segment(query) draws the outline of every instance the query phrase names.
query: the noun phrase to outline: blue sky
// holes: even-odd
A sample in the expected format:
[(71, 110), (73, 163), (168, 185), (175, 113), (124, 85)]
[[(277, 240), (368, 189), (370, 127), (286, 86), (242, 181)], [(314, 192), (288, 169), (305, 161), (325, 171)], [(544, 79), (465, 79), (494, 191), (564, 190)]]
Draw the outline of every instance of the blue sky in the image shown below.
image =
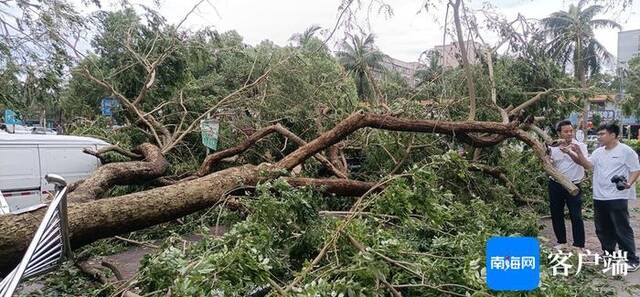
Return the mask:
[[(196, 29), (206, 26), (211, 26), (221, 31), (236, 29), (250, 45), (268, 39), (280, 45), (286, 45), (290, 36), (314, 24), (327, 28), (333, 27), (337, 17), (340, 0), (276, 0), (266, 1), (244, 0), (210, 0), (202, 5), (184, 24), (185, 28)], [(444, 18), (444, 0), (429, 0), (436, 5), (427, 12), (420, 12), (423, 0), (385, 0), (394, 8), (394, 15), (389, 18), (373, 13), (367, 23), (364, 13), (360, 15), (361, 24), (377, 35), (376, 42), (382, 51), (396, 58), (408, 61), (417, 61), (421, 52), (442, 43), (442, 25)], [(509, 19), (513, 19), (519, 12), (529, 18), (540, 19), (557, 10), (565, 9), (576, 1), (556, 0), (499, 0), (490, 2), (497, 7), (497, 11)], [(160, 12), (171, 22), (178, 23), (198, 0), (187, 0), (175, 1), (161, 0)], [(640, 29), (640, 1), (634, 1), (633, 6), (621, 14), (606, 13), (606, 17), (614, 19), (622, 25), (624, 30)], [(595, 35), (615, 56), (617, 45), (617, 33), (613, 30), (598, 30)], [(476, 9), (483, 7), (484, 1), (471, 1), (471, 8)], [(488, 34), (484, 37), (489, 43), (497, 42), (497, 38)], [(133, 0), (133, 3), (142, 3), (152, 5), (150, 0)], [(117, 4), (112, 4), (105, 7), (117, 8)], [(452, 40), (447, 36), (447, 43)]]

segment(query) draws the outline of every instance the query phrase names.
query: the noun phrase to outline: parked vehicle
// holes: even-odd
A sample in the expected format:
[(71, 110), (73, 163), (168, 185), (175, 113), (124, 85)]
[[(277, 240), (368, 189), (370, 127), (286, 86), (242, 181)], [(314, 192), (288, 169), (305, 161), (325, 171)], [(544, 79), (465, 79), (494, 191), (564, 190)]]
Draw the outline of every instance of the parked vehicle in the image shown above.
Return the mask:
[(13, 124), (7, 125), (9, 124), (0, 124), (0, 133), (5, 134), (7, 133), (12, 134), (40, 134), (53, 135), (57, 135), (57, 131), (55, 129), (43, 127), (39, 125), (33, 126), (28, 126)]
[(23, 134), (0, 134), (0, 189), (11, 213), (21, 213), (42, 207), (42, 203), (54, 189), (44, 178), (46, 174), (55, 172), (63, 177), (70, 183), (85, 178), (100, 165), (100, 160), (81, 151), (86, 147), (94, 150), (109, 144), (101, 140), (87, 137), (51, 135)]
[(0, 124), (0, 130), (2, 130), (8, 133), (13, 134), (32, 134), (33, 130), (33, 127), (28, 127), (23, 125), (15, 124)]
[(8, 204), (3, 195), (1, 191), (0, 192), (0, 215), (7, 214), (11, 213), (10, 212), (10, 209)]

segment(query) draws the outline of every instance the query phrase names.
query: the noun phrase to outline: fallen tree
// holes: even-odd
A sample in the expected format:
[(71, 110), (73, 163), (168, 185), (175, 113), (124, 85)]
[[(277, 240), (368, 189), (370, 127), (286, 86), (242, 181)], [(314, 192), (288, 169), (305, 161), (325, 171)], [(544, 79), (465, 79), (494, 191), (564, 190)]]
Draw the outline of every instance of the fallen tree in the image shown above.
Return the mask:
[[(73, 203), (68, 206), (69, 231), (72, 247), (76, 248), (103, 238), (142, 229), (178, 218), (202, 209), (208, 208), (222, 201), (228, 192), (237, 188), (256, 184), (273, 176), (264, 173), (275, 172), (272, 165), (263, 164), (258, 166), (252, 165), (245, 165), (222, 170), (194, 180), (178, 183), (173, 185), (111, 198), (81, 203)], [(8, 215), (0, 217), (0, 225), (3, 231), (0, 235), (0, 271), (3, 275), (9, 272), (21, 258), (40, 222), (43, 212), (37, 212), (19, 215)], [(370, 188), (372, 183), (334, 179), (327, 181), (311, 179), (293, 178), (290, 184), (298, 186), (326, 186), (326, 191), (339, 194), (358, 195)]]
[[(162, 176), (165, 172), (169, 164), (165, 159), (158, 147), (148, 143), (143, 143), (133, 151), (142, 153), (139, 157), (145, 159), (140, 161), (120, 162), (107, 164), (100, 167), (87, 179), (78, 185), (68, 196), (69, 203), (80, 202), (86, 202), (97, 199), (106, 191), (114, 185), (123, 185), (141, 182)], [(124, 151), (112, 146), (97, 152), (85, 150), (85, 152), (100, 157), (105, 153), (112, 149), (122, 153)], [(124, 153), (130, 157), (137, 157), (134, 154)]]
[[(344, 139), (358, 129), (371, 128), (397, 131), (444, 134), (472, 144), (497, 144), (508, 138), (518, 139), (529, 145), (540, 159), (546, 172), (557, 180), (570, 192), (576, 192), (577, 188), (554, 168), (546, 157), (544, 145), (524, 130), (520, 121), (516, 120), (508, 123), (473, 121), (445, 121), (408, 119), (357, 111), (315, 139), (303, 145), (274, 164), (244, 165), (229, 168), (200, 177), (190, 179), (167, 186), (107, 199), (103, 199), (69, 205), (69, 230), (72, 246), (76, 248), (99, 239), (145, 228), (175, 219), (212, 206), (221, 201), (228, 192), (242, 186), (252, 186), (258, 183), (284, 174), (309, 158)], [(0, 216), (0, 227), (3, 231), (0, 235), (0, 271), (5, 274), (19, 261), (41, 219), (42, 211), (17, 215)], [(132, 168), (130, 162), (114, 163), (90, 177), (88, 185), (80, 184), (75, 191), (85, 191), (92, 195), (70, 194), (85, 198), (78, 200), (94, 199), (115, 183), (124, 181), (116, 177), (119, 170)], [(309, 179), (295, 179), (292, 183), (301, 186), (308, 185), (325, 186), (336, 193), (354, 195), (370, 187), (370, 183), (346, 180), (340, 182)], [(147, 160), (153, 170), (143, 170), (136, 178), (156, 176), (166, 161), (158, 155), (153, 145), (142, 145), (138, 150), (148, 158), (153, 155), (158, 158)], [(269, 134), (259, 131), (263, 137)], [(489, 135), (477, 136), (478, 132)], [(237, 147), (236, 152), (244, 151)]]

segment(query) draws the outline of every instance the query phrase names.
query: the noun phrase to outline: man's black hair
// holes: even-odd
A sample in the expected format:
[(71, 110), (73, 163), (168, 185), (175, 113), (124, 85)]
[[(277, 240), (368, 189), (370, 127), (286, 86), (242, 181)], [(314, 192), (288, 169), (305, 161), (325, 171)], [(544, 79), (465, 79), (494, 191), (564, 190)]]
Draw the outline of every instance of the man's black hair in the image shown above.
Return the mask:
[(596, 132), (598, 132), (602, 130), (605, 130), (610, 133), (614, 133), (616, 136), (617, 138), (620, 134), (620, 127), (618, 124), (614, 123), (605, 123), (603, 124), (602, 124), (598, 127)]
[(556, 131), (559, 132), (561, 131), (563, 126), (570, 125), (572, 126), (572, 124), (570, 120), (560, 120), (556, 125)]

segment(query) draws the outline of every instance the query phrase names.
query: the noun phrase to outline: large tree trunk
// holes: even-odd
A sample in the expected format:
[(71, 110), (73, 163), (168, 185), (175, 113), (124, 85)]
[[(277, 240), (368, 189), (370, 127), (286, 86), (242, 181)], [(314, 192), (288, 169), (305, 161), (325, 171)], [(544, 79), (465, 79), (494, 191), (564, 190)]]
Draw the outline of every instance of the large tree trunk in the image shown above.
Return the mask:
[[(244, 186), (254, 186), (260, 181), (275, 177), (279, 170), (268, 164), (256, 165), (246, 165), (225, 169), (200, 178), (168, 186), (122, 196), (83, 203), (75, 203), (68, 206), (69, 233), (72, 247), (76, 248), (103, 238), (142, 229), (178, 218), (212, 206), (224, 198), (231, 190)], [(31, 240), (44, 214), (44, 210), (27, 214), (0, 216), (1, 231), (0, 236), (0, 275), (6, 274), (18, 263)], [(346, 196), (360, 196), (372, 187), (374, 183), (340, 179), (286, 178), (287, 182), (296, 187), (306, 186), (319, 187), (323, 192)]]
[[(584, 91), (587, 87), (585, 62), (582, 39), (578, 38), (576, 41), (576, 46), (574, 54), (574, 64), (575, 70), (574, 75), (580, 84), (580, 88)], [(590, 107), (589, 97), (583, 94), (583, 108), (581, 116), (582, 120), (582, 124), (581, 129), (586, 140), (588, 129), (588, 115)]]
[[(259, 169), (266, 166), (245, 165), (223, 170), (201, 178), (169, 186), (107, 199), (96, 200), (84, 203), (69, 204), (68, 211), (69, 232), (72, 246), (76, 248), (102, 238), (110, 237), (115, 235), (142, 229), (178, 218), (213, 205), (229, 190), (244, 185), (255, 185), (259, 180), (268, 176), (259, 174)], [(0, 216), (0, 274), (5, 274), (13, 268), (21, 258), (38, 226), (44, 211), (19, 215), (8, 215)]]

